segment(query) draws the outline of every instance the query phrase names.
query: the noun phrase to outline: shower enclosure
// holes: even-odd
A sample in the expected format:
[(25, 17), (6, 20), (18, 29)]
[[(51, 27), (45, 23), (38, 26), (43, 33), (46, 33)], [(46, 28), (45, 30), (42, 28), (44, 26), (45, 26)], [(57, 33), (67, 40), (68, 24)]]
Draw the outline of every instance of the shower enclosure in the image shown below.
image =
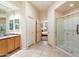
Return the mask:
[(57, 27), (57, 46), (72, 54), (74, 56), (79, 56), (79, 12), (77, 13), (76, 13), (69, 15), (64, 16), (56, 19)]

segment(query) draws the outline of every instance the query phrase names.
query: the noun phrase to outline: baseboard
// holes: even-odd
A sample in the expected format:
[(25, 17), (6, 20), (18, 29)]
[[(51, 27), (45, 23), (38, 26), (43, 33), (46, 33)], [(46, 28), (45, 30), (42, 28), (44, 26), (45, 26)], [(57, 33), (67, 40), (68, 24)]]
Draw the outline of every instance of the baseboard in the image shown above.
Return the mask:
[(57, 46), (56, 47), (57, 49), (66, 54), (70, 57), (75, 57), (70, 53), (69, 53), (63, 49)]
[(73, 55), (70, 53), (69, 53), (63, 49), (57, 46), (53, 46), (50, 44), (48, 42), (48, 46), (49, 44), (50, 46), (55, 48), (66, 54), (70, 57), (74, 57), (74, 55)]
[(30, 47), (35, 44), (33, 42), (32, 44), (27, 47)]
[(48, 45), (54, 48), (56, 47), (56, 46), (49, 43), (48, 44)]
[(48, 43), (49, 46), (54, 47), (52, 45)]
[(42, 40), (40, 40), (35, 43), (38, 43)]

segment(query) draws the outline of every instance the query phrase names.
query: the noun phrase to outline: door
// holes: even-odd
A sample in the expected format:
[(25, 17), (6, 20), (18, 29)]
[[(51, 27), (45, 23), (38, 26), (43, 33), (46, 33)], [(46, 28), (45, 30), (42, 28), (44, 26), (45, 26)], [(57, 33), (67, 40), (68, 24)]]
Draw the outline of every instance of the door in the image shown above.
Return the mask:
[[(70, 53), (75, 56), (79, 56), (79, 35), (77, 31), (78, 30), (79, 32), (79, 28), (77, 28), (77, 25), (79, 25), (79, 13), (74, 13), (76, 14), (67, 15), (69, 16), (62, 17), (57, 20), (57, 40), (58, 42), (57, 43), (59, 47)], [(63, 21), (62, 22), (62, 20), (63, 20)]]
[(36, 36), (37, 34), (36, 42), (39, 42), (41, 39), (41, 29), (40, 22), (41, 21), (37, 20), (37, 25), (36, 23), (37, 27), (37, 29)]
[(36, 27), (36, 22), (34, 18), (30, 17), (28, 17), (27, 22), (26, 26), (27, 25), (26, 29), (27, 27), (27, 41), (26, 39), (27, 43), (27, 46), (29, 46), (35, 43), (36, 37), (36, 30), (35, 25)]
[(58, 46), (61, 46), (63, 43), (64, 36), (64, 32), (63, 29), (64, 31), (63, 24), (63, 18), (59, 18), (61, 19), (57, 19), (57, 42)]

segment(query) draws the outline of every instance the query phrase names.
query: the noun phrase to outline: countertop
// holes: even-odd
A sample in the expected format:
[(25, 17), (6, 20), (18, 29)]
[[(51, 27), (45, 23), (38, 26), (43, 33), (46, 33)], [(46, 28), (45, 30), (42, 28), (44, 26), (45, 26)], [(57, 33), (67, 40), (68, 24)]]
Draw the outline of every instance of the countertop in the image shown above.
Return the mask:
[(7, 38), (15, 37), (16, 36), (20, 36), (18, 35), (5, 35), (7, 36), (2, 36), (1, 35), (0, 40)]

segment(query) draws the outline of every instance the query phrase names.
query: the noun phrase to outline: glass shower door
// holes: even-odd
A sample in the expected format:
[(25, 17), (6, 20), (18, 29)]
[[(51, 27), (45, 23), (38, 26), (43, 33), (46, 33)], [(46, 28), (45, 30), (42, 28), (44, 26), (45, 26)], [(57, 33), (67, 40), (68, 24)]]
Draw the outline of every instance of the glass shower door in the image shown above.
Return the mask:
[(63, 26), (64, 22), (63, 24), (63, 18), (58, 19), (56, 20), (57, 22), (57, 45), (60, 46), (63, 44), (64, 36), (64, 30), (63, 32), (64, 28)]
[(72, 30), (71, 28), (72, 32), (71, 35), (73, 36), (73, 40), (71, 44), (71, 53), (76, 56), (79, 56), (79, 34), (77, 34), (77, 25), (79, 25), (79, 13), (78, 13), (71, 15), (70, 19), (71, 17), (72, 20), (72, 25), (71, 23), (72, 27)]
[(79, 13), (76, 13), (71, 15), (63, 17), (57, 19), (57, 43), (58, 47), (59, 47), (72, 54), (75, 56), (79, 56), (79, 34), (77, 34), (77, 25), (79, 25)]

